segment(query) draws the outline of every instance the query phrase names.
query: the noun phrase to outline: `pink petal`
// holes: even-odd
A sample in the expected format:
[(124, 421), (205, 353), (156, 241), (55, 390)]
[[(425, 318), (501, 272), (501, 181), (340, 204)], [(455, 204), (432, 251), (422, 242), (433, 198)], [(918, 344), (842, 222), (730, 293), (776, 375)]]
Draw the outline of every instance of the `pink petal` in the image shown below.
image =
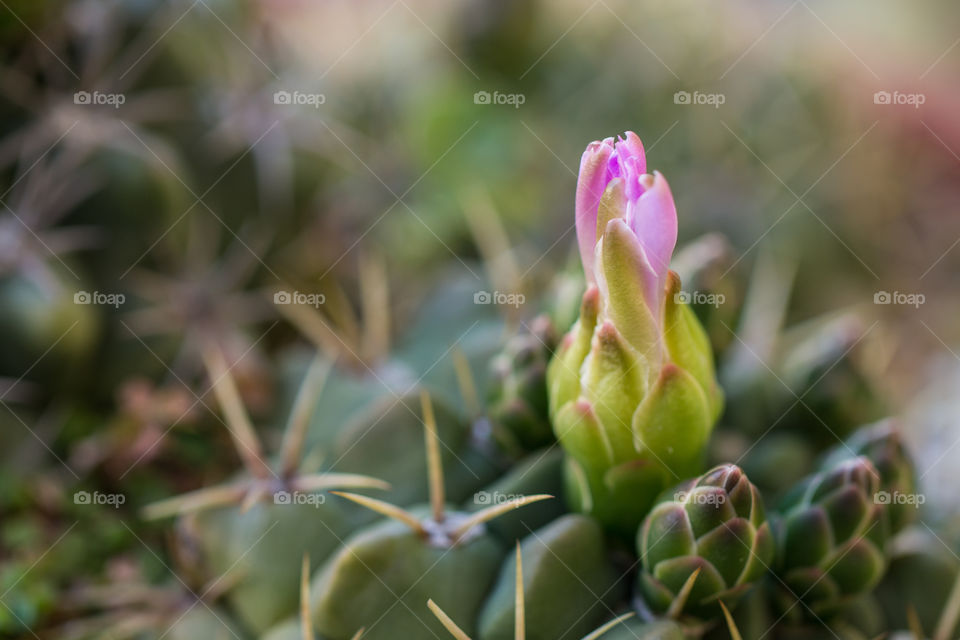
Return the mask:
[(579, 247), (587, 282), (594, 282), (594, 258), (597, 239), (597, 215), (600, 200), (610, 178), (608, 168), (610, 158), (614, 151), (613, 138), (591, 143), (582, 155), (575, 204), (575, 221)]
[(638, 199), (629, 203), (627, 220), (643, 248), (653, 270), (657, 274), (658, 284), (658, 291), (663, 291), (671, 257), (677, 241), (677, 215), (674, 201), (667, 182), (660, 173), (656, 172), (653, 176), (645, 175), (639, 180), (646, 190)]

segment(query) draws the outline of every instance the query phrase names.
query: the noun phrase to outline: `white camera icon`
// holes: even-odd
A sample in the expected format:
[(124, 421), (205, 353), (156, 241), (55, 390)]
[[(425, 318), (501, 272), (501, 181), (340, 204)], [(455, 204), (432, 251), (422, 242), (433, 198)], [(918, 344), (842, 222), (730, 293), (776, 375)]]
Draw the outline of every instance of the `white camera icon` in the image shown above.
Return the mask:
[(73, 99), (75, 104), (82, 105), (91, 104), (92, 97), (90, 93), (86, 91), (79, 91), (74, 93), (74, 97)]
[(74, 503), (78, 505), (87, 505), (91, 504), (92, 499), (90, 493), (86, 491), (79, 491), (75, 493), (73, 499)]
[(290, 292), (284, 291), (279, 291), (274, 293), (273, 300), (275, 304), (289, 304), (293, 301)]
[(491, 104), (491, 94), (486, 91), (479, 91), (474, 94), (474, 103), (480, 105), (484, 105)]
[(281, 505), (288, 505), (292, 503), (292, 497), (290, 493), (286, 491), (279, 491), (274, 494), (274, 504)]
[(874, 294), (874, 304), (887, 305), (892, 303), (892, 297), (890, 293), (886, 291), (879, 291)]
[(874, 104), (892, 104), (892, 96), (890, 92), (884, 91), (879, 91), (874, 93)]
[(691, 104), (691, 94), (686, 91), (679, 91), (674, 94), (674, 103), (680, 105)]
[(882, 505), (891, 504), (891, 493), (884, 491), (880, 491), (874, 494), (874, 503)]
[(282, 105), (288, 105), (292, 103), (292, 96), (290, 92), (283, 90), (278, 90), (273, 95), (273, 100), (275, 104)]
[(91, 304), (91, 293), (84, 291), (79, 291), (74, 294), (73, 300), (75, 304), (86, 305)]
[(485, 291), (479, 291), (474, 294), (474, 304), (491, 304), (492, 300), (492, 293)]
[(485, 491), (481, 491), (475, 494), (474, 499), (475, 504), (480, 505), (492, 504), (492, 497), (490, 493)]
[(688, 292), (680, 291), (674, 295), (674, 300), (675, 304), (691, 304), (691, 296)]

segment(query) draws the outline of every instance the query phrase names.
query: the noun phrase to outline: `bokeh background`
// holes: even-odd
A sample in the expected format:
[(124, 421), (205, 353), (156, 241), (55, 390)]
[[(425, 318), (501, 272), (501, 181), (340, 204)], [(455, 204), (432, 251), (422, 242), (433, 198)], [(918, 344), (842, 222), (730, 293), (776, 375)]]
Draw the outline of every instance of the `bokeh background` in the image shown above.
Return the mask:
[[(0, 634), (55, 637), (82, 615), (96, 586), (137, 575), (148, 585), (170, 580), (165, 527), (143, 522), (137, 511), (151, 500), (225, 478), (238, 463), (218, 420), (198, 350), (211, 337), (227, 351), (250, 412), (268, 428), (283, 418), (282, 354), (316, 343), (371, 363), (398, 339), (439, 283), (456, 280), (467, 290), (525, 291), (531, 301), (557, 271), (576, 270), (572, 206), (580, 153), (589, 141), (633, 129), (646, 144), (649, 165), (667, 176), (678, 204), (683, 264), (704, 291), (723, 292), (730, 307), (701, 307), (731, 386), (758, 369), (786, 377), (794, 361), (778, 352), (781, 330), (827, 325), (823, 376), (841, 362), (880, 391), (886, 411), (903, 415), (932, 496), (948, 519), (957, 500), (947, 492), (958, 454), (955, 393), (960, 375), (960, 210), (960, 4), (877, 0), (836, 3), (814, 0), (704, 2), (495, 0), (295, 1), (3, 0), (0, 4), (0, 326), (4, 327), (0, 361)], [(322, 316), (346, 338), (339, 346), (322, 328), (294, 318), (273, 296), (290, 291), (323, 296)], [(368, 294), (391, 310), (376, 327), (358, 327), (354, 316)], [(78, 505), (76, 492), (100, 490), (125, 497), (120, 505)], [(533, 316), (532, 303), (506, 315)]]

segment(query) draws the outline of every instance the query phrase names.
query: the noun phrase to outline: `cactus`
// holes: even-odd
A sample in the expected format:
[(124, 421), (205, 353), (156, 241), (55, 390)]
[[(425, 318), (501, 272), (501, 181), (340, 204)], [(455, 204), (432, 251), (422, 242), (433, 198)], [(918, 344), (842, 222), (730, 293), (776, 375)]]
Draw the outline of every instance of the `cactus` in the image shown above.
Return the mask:
[[(208, 344), (200, 351), (245, 470), (226, 482), (151, 505), (148, 517), (177, 516), (181, 544), (195, 550), (196, 570), (207, 581), (222, 578), (216, 602), (183, 618), (170, 635), (215, 636), (215, 613), (236, 636), (280, 640), (574, 639), (711, 640), (746, 637), (859, 638), (881, 632), (890, 600), (919, 600), (900, 586), (900, 576), (938, 575), (936, 606), (948, 612), (937, 627), (952, 629), (956, 607), (944, 591), (946, 579), (925, 563), (905, 563), (888, 540), (894, 531), (908, 536), (915, 505), (882, 499), (883, 494), (915, 495), (913, 465), (891, 421), (863, 428), (817, 461), (825, 443), (791, 424), (760, 439), (757, 430), (770, 408), (782, 408), (783, 393), (753, 393), (785, 385), (797, 390), (830, 361), (838, 326), (776, 351), (776, 373), (748, 370), (718, 437), (708, 442), (724, 405), (707, 336), (681, 291), (679, 277), (668, 268), (676, 239), (676, 213), (664, 177), (646, 174), (642, 147), (635, 135), (593, 143), (583, 156), (577, 196), (577, 232), (587, 286), (574, 326), (545, 314), (527, 322), (511, 309), (511, 323), (485, 317), (480, 332), (461, 341), (464, 325), (476, 326), (475, 283), (454, 282), (425, 307), (424, 317), (391, 353), (387, 319), (348, 331), (314, 309), (287, 305), (280, 311), (324, 352), (301, 377), (300, 354), (291, 359), (285, 379), (303, 378), (279, 452), (267, 461), (223, 354)], [(383, 293), (366, 268), (362, 305), (367, 322), (385, 313)], [(276, 497), (300, 492), (318, 496), (311, 504), (285, 504)], [(897, 578), (875, 592), (891, 553)], [(768, 498), (787, 495), (768, 519), (761, 492)], [(523, 327), (502, 345), (505, 325)], [(570, 329), (558, 345), (554, 329)], [(926, 628), (931, 613), (918, 604)], [(706, 471), (707, 446), (715, 467)]]
[(879, 485), (879, 474), (871, 462), (863, 456), (842, 461), (832, 468), (815, 474), (795, 489), (779, 507), (780, 518), (774, 522), (778, 553), (779, 598), (787, 613), (795, 617), (803, 615), (824, 616), (835, 612), (858, 595), (868, 592), (879, 582), (886, 568), (884, 548), (888, 533), (886, 505), (878, 503), (875, 498)]
[[(562, 621), (534, 613), (528, 610), (528, 593), (549, 592), (554, 585), (550, 581), (539, 587), (530, 585), (540, 580), (549, 580), (556, 572), (549, 569), (531, 580), (525, 578), (529, 573), (524, 570), (522, 545), (518, 541), (513, 562), (506, 564), (500, 582), (486, 608), (493, 614), (484, 613), (485, 618), (495, 620), (492, 627), (480, 637), (494, 637), (506, 640), (526, 640), (530, 638), (552, 638), (561, 637), (574, 631)], [(469, 635), (431, 598), (427, 603), (429, 609), (456, 640), (471, 640)], [(577, 605), (576, 594), (566, 591), (562, 602), (547, 600), (539, 604), (545, 612), (551, 615), (561, 611), (565, 620), (570, 620), (571, 611), (562, 611), (564, 605)], [(597, 640), (621, 623), (635, 615), (631, 611), (615, 618), (584, 636), (582, 640)], [(583, 618), (582, 614), (573, 624), (578, 626)], [(571, 576), (576, 576), (568, 569)]]
[(825, 458), (823, 465), (827, 469), (844, 459), (856, 456), (865, 456), (872, 462), (879, 474), (879, 489), (877, 499), (886, 502), (891, 534), (896, 534), (918, 518), (920, 501), (916, 489), (916, 472), (911, 458), (904, 444), (896, 423), (891, 418), (878, 423), (860, 428), (843, 443), (836, 446)]
[[(674, 617), (682, 612), (709, 617), (718, 613), (717, 603), (721, 601), (731, 605), (756, 581), (765, 574), (773, 559), (773, 541), (760, 494), (739, 468), (733, 465), (720, 465), (698, 478), (682, 484), (647, 516), (638, 535), (638, 552), (644, 566), (640, 574), (640, 587), (649, 606), (659, 611), (669, 611)], [(677, 601), (685, 585), (694, 573), (698, 573), (685, 605)]]
[(430, 508), (406, 510), (382, 501), (351, 493), (334, 492), (340, 496), (391, 518), (354, 533), (318, 572), (313, 581), (311, 609), (318, 632), (330, 640), (346, 640), (360, 627), (366, 627), (366, 638), (422, 637), (442, 630), (441, 624), (425, 622), (418, 611), (431, 594), (441, 593), (451, 600), (450, 609), (457, 617), (473, 619), (494, 577), (504, 552), (499, 542), (484, 529), (484, 523), (500, 514), (529, 503), (553, 497), (546, 495), (516, 497), (473, 514), (451, 511), (446, 505), (436, 424), (429, 398), (425, 392), (421, 398), (429, 466)]
[[(214, 577), (238, 571), (242, 576), (225, 596), (234, 606), (243, 622), (258, 632), (264, 631), (295, 608), (296, 586), (284, 580), (296, 567), (303, 549), (317, 557), (327, 557), (356, 523), (341, 505), (314, 495), (319, 491), (335, 487), (372, 488), (386, 489), (390, 486), (381, 480), (356, 474), (327, 473), (309, 474), (298, 471), (308, 417), (329, 367), (318, 359), (306, 376), (291, 415), (277, 469), (270, 468), (240, 398), (237, 388), (221, 353), (212, 345), (204, 354), (217, 397), (223, 409), (229, 430), (248, 474), (239, 479), (150, 505), (144, 510), (147, 519), (177, 515), (194, 521), (186, 529), (197, 532), (190, 541), (200, 547)], [(293, 498), (299, 495), (314, 496), (302, 503)]]

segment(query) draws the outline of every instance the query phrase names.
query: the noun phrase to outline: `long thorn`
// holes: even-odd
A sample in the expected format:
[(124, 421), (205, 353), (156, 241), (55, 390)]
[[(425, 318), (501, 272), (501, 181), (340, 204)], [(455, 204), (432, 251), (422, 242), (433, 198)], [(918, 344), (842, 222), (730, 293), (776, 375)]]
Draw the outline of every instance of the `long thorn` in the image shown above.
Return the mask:
[(510, 244), (509, 239), (499, 214), (488, 193), (477, 186), (460, 198), (467, 222), (484, 262), (485, 268), (493, 285), (500, 290), (520, 292), (520, 270)]
[(403, 523), (410, 527), (414, 532), (420, 535), (425, 535), (426, 533), (421, 522), (409, 512), (401, 508), (383, 501), (348, 492), (332, 491), (331, 493), (352, 501), (387, 517), (394, 519)]
[(907, 609), (907, 620), (909, 629), (915, 640), (925, 640), (925, 635), (922, 628), (922, 624), (919, 619), (916, 609), (912, 603), (909, 603)]
[(387, 272), (381, 256), (370, 256), (361, 254), (359, 274), (360, 278), (361, 299), (363, 314), (363, 350), (365, 358), (373, 362), (383, 359), (389, 353), (390, 331), (390, 314)]
[(425, 435), (428, 471), (429, 489), (433, 518), (437, 523), (444, 522), (445, 498), (444, 481), (438, 439), (437, 428), (430, 396), (426, 390), (422, 390), (420, 395), (425, 429)]
[(672, 619), (678, 618), (684, 608), (695, 583), (702, 568), (698, 567), (688, 578), (666, 612), (666, 617)]
[(302, 561), (300, 588), (300, 616), (302, 640), (314, 640), (314, 635), (310, 610), (309, 570), (310, 566), (309, 553), (304, 553)]
[(317, 357), (312, 362), (299, 388), (287, 426), (281, 450), (281, 475), (286, 478), (298, 468), (302, 455), (308, 424), (332, 367), (332, 363)]
[(272, 474), (262, 456), (262, 448), (242, 401), (234, 380), (219, 348), (211, 344), (203, 348), (203, 359), (208, 371), (214, 391), (225, 417), (227, 426), (239, 456), (250, 473), (258, 478), (265, 478)]
[(360, 640), (365, 631), (365, 628), (360, 628), (355, 634), (352, 638), (351, 640)]
[(230, 485), (221, 485), (202, 489), (156, 502), (143, 508), (141, 513), (145, 520), (152, 520), (238, 503), (246, 493), (249, 483), (239, 483)]
[(489, 507), (473, 514), (452, 532), (452, 538), (455, 542), (459, 540), (474, 527), (515, 509), (538, 501), (555, 498), (554, 496), (546, 494), (540, 494), (528, 496), (520, 496)]
[(321, 473), (295, 476), (290, 482), (290, 488), (297, 491), (310, 492), (332, 489), (342, 489), (346, 488), (359, 489), (372, 489), (389, 490), (392, 485), (382, 480), (360, 474), (325, 472)]
[(934, 640), (947, 640), (951, 637), (960, 617), (960, 573), (958, 573), (944, 609), (940, 617), (935, 631), (933, 636)]
[(473, 417), (479, 416), (481, 412), (476, 385), (467, 359), (462, 349), (458, 346), (453, 349), (452, 354), (454, 368), (460, 392), (469, 413)]
[(622, 622), (634, 616), (635, 612), (629, 612), (618, 617), (608, 622), (586, 636), (581, 640), (596, 640), (605, 633)]
[(428, 607), (441, 623), (451, 634), (457, 640), (471, 640), (467, 634), (453, 622), (453, 620), (430, 598), (427, 603)]
[(732, 640), (742, 640), (742, 637), (732, 616), (726, 605), (720, 599), (719, 604), (723, 612)]
[(519, 541), (516, 542), (516, 567), (515, 590), (515, 640), (525, 640), (525, 611), (524, 586), (521, 547)]

